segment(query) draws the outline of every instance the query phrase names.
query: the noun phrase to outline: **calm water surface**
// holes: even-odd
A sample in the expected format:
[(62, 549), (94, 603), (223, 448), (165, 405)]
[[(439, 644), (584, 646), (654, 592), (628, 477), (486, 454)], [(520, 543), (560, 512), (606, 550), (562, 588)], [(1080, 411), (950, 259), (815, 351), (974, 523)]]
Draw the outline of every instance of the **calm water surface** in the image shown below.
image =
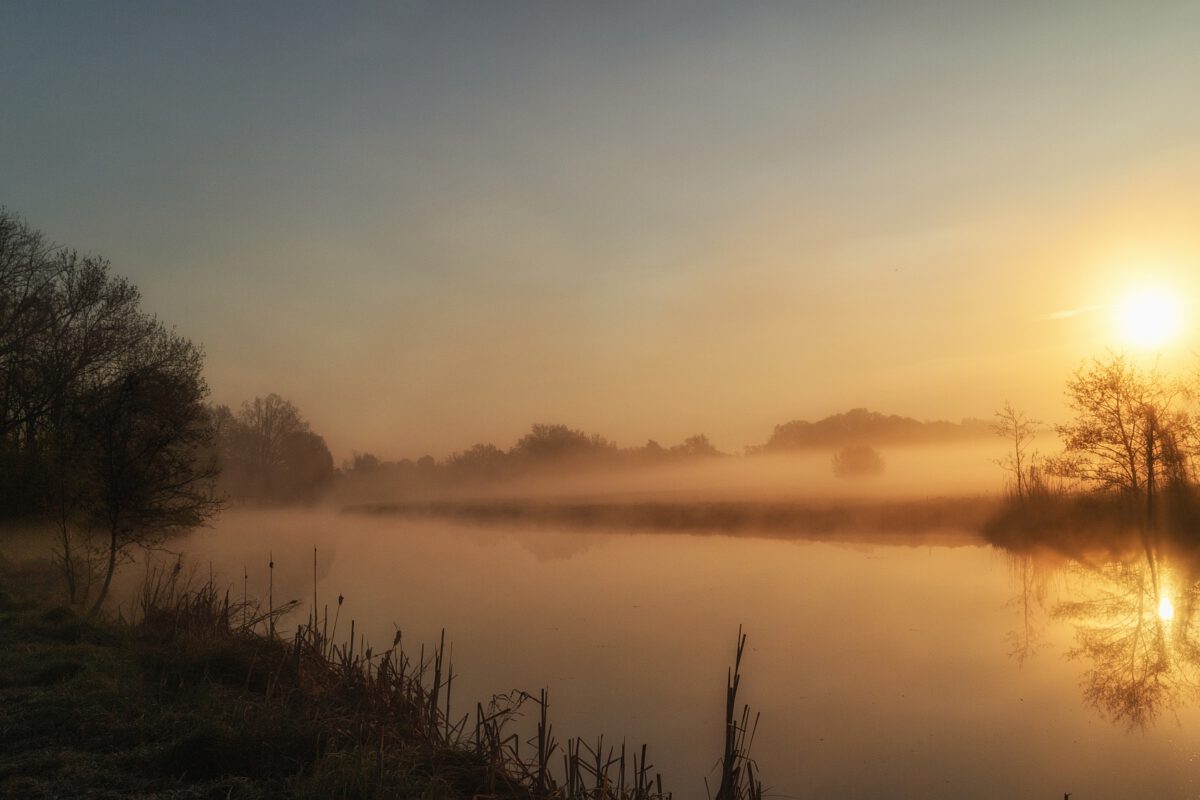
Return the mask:
[(1200, 638), (1191, 639), (1194, 579), (1186, 568), (1149, 557), (1131, 561), (1014, 556), (957, 534), (944, 545), (908, 545), (894, 534), (886, 543), (802, 542), (721, 536), (473, 527), (426, 520), (337, 514), (232, 512), (182, 545), (186, 556), (239, 586), (246, 568), (251, 593), (265, 594), (269, 553), (275, 560), (275, 596), (312, 602), (312, 547), (318, 547), (318, 603), (344, 595), (342, 631), (351, 615), (372, 642), (389, 644), (398, 626), (410, 650), (435, 641), (443, 625), (453, 645), (458, 713), (509, 689), (549, 688), (555, 734), (649, 744), (651, 761), (678, 798), (700, 797), (720, 749), (724, 683), (740, 623), (750, 635), (743, 679), (744, 700), (763, 713), (753, 750), (772, 795), (797, 797), (1062, 798), (1200, 797), (1200, 718), (1191, 702), (1200, 682)]

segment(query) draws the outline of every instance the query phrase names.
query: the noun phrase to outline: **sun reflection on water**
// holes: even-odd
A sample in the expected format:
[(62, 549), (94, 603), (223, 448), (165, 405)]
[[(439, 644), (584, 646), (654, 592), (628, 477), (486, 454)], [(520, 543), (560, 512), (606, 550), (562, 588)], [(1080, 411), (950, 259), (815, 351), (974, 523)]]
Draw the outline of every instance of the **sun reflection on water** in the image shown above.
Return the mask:
[[(1017, 580), (1018, 593), (1013, 605), (1021, 611), (1016, 631), (1009, 638), (1020, 643), (1035, 644), (1042, 623), (1038, 618), (1038, 608), (1048, 609), (1050, 618), (1066, 622), (1074, 628), (1074, 644), (1065, 654), (1086, 664), (1079, 680), (1085, 701), (1113, 722), (1122, 723), (1133, 729), (1143, 729), (1163, 714), (1200, 701), (1200, 613), (1200, 552), (1192, 545), (1166, 546), (1152, 537), (1134, 532), (1122, 538), (1116, 534), (1102, 551), (1081, 546), (1074, 551), (1038, 554), (1047, 561), (1039, 568), (1035, 555), (1014, 553), (1017, 562), (1026, 568), (1012, 577), (1033, 574), (1034, 582)], [(1010, 653), (1021, 663), (1036, 647), (1017, 648)]]

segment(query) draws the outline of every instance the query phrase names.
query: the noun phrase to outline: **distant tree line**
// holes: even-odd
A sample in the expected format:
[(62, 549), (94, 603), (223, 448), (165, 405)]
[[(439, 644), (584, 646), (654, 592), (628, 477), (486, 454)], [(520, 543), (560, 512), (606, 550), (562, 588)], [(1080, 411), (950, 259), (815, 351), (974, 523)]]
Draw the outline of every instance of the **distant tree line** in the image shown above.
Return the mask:
[[(351, 484), (369, 481), (375, 486), (435, 489), (500, 481), (531, 475), (604, 469), (615, 470), (688, 463), (729, 456), (716, 448), (705, 434), (696, 434), (673, 446), (664, 446), (653, 439), (638, 447), (623, 448), (600, 434), (591, 434), (560, 424), (536, 424), (508, 450), (491, 443), (476, 444), (439, 461), (428, 455), (414, 460), (384, 461), (370, 452), (358, 453), (343, 463), (339, 477)], [(992, 433), (989, 423), (968, 418), (958, 423), (940, 421), (926, 422), (894, 415), (886, 415), (859, 408), (814, 422), (796, 420), (777, 426), (767, 444), (746, 448), (747, 456), (821, 449), (833, 452), (833, 472), (842, 478), (879, 474), (885, 465), (876, 445), (933, 444), (977, 439)]]
[(486, 483), (522, 477), (561, 473), (565, 471), (582, 471), (654, 466), (725, 457), (702, 433), (688, 437), (681, 444), (665, 447), (651, 439), (641, 447), (620, 448), (612, 441), (598, 434), (589, 434), (562, 424), (535, 424), (511, 448), (504, 450), (491, 443), (474, 445), (439, 461), (427, 455), (416, 460), (382, 461), (372, 453), (358, 453), (344, 463), (341, 472), (343, 478), (350, 481), (364, 479), (419, 488), (428, 488)]
[(751, 448), (751, 452), (774, 453), (806, 449), (825, 449), (852, 446), (887, 446), (943, 443), (984, 438), (991, 434), (989, 422), (967, 418), (957, 423), (945, 421), (923, 421), (896, 415), (887, 415), (862, 408), (854, 408), (849, 411), (829, 416), (815, 422), (796, 420), (777, 425), (766, 443), (756, 448)]

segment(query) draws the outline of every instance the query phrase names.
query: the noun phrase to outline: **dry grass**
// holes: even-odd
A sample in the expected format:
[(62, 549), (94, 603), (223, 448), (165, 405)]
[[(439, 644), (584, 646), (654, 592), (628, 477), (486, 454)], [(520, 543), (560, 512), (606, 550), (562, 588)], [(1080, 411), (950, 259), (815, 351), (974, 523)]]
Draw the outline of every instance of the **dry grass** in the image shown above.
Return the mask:
[[(351, 619), (345, 639), (336, 639), (342, 601), (313, 614), (289, 636), (279, 634), (285, 616), (297, 608), (294, 602), (275, 607), (271, 591), (266, 606), (219, 588), (210, 577), (201, 580), (178, 564), (147, 574), (134, 618), (124, 623), (142, 639), (160, 644), (151, 676), (163, 695), (177, 696), (183, 687), (203, 682), (254, 694), (251, 712), (272, 719), (288, 719), (288, 727), (305, 735), (289, 737), (288, 751), (312, 747), (312, 752), (290, 753), (297, 767), (289, 778), (289, 795), (379, 798), (422, 787), (415, 796), (576, 800), (658, 800), (671, 797), (649, 761), (647, 747), (631, 748), (573, 738), (558, 742), (549, 719), (547, 692), (500, 695), (460, 717), (451, 713), (454, 678), (444, 634), (436, 646), (410, 657), (398, 632), (387, 648), (372, 648)], [(748, 750), (753, 737), (748, 707), (735, 714), (745, 636), (740, 633), (726, 695), (726, 738), (716, 799), (760, 798), (763, 791)], [(219, 771), (221, 758), (237, 759), (215, 734), (176, 749), (174, 768), (201, 773)], [(530, 711), (537, 728), (527, 739), (513, 730)]]

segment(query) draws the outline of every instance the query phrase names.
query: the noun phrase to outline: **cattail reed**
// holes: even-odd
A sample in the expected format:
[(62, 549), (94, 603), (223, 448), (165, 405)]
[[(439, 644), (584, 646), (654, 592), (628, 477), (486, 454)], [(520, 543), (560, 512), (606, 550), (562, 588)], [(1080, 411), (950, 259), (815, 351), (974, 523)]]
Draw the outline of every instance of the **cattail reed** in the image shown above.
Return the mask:
[[(231, 601), (228, 591), (217, 592), (213, 575), (197, 586), (177, 562), (168, 573), (157, 570), (148, 575), (140, 599), (141, 624), (170, 631), (177, 640), (238, 639), (255, 645), (261, 655), (248, 664), (245, 686), (265, 685), (267, 701), (281, 708), (303, 708), (325, 750), (352, 753), (355, 794), (383, 792), (399, 754), (416, 752), (453, 784), (455, 795), (540, 800), (662, 800), (670, 798), (644, 744), (629, 753), (623, 740), (618, 750), (598, 738), (593, 746), (581, 739), (555, 740), (546, 690), (535, 696), (522, 692), (494, 696), (488, 704), (475, 703), (473, 726), (469, 714), (454, 722), (450, 703), (455, 671), (444, 628), (428, 659), (423, 644), (415, 661), (405, 654), (399, 628), (388, 648), (376, 651), (351, 618), (348, 642), (334, 644), (344, 596), (339, 593), (332, 627), (326, 605), (320, 619), (317, 612), (315, 549), (313, 607), (305, 622), (284, 642), (276, 634), (278, 622), (298, 607), (299, 600), (275, 605), (273, 580), (274, 560), (271, 554), (266, 611), (247, 598), (248, 571), (244, 568), (243, 601)], [(749, 755), (758, 716), (751, 723), (748, 707), (736, 709), (746, 637), (739, 629), (734, 665), (727, 675), (724, 749), (717, 800), (759, 800), (763, 794), (757, 768)], [(511, 730), (527, 703), (537, 704), (532, 738), (526, 740)]]

